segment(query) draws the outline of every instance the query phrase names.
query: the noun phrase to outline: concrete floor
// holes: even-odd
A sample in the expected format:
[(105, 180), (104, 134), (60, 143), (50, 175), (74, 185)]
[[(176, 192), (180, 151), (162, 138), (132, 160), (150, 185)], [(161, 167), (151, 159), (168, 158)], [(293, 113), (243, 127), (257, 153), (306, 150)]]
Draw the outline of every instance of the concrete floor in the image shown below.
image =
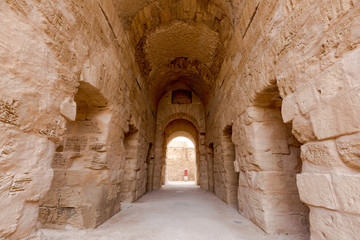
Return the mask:
[(131, 204), (123, 204), (121, 211), (102, 225), (95, 229), (85, 230), (80, 230), (69, 228), (65, 230), (55, 230), (41, 229), (47, 239), (59, 240), (84, 239), (89, 240), (106, 239), (113, 240), (117, 239), (126, 240), (190, 240), (251, 240), (300, 240), (309, 239), (309, 236), (292, 236), (286, 235), (268, 236), (263, 233), (259, 228), (236, 212), (234, 208), (227, 205), (210, 192), (204, 191), (197, 186), (191, 183), (181, 184), (177, 183), (163, 186), (162, 190), (150, 192), (136, 202)]

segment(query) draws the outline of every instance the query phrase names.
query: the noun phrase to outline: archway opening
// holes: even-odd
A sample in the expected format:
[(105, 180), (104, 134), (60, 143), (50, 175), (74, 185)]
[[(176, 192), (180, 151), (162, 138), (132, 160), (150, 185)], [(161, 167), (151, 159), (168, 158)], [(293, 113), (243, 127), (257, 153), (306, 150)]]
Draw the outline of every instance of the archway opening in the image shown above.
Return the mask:
[(298, 190), (296, 184), (296, 175), (301, 172), (300, 144), (293, 134), (291, 125), (284, 123), (281, 113), (282, 98), (280, 96), (276, 85), (272, 85), (256, 96), (252, 106), (248, 107), (245, 114), (243, 114), (240, 120), (236, 125), (237, 130), (233, 138), (236, 144), (236, 156), (240, 174), (239, 183), (239, 211), (267, 233), (272, 234), (308, 234), (308, 208), (300, 200)]
[(173, 139), (168, 143), (166, 153), (166, 170), (165, 172), (166, 184), (171, 184), (177, 182), (182, 182), (195, 183), (197, 177), (196, 156), (196, 151), (194, 143), (188, 138), (180, 136)]
[(54, 170), (54, 177), (50, 189), (45, 196), (40, 202), (39, 221), (45, 228), (63, 228), (67, 225), (79, 228), (92, 228), (101, 224), (121, 209), (118, 203), (118, 194), (111, 199), (105, 197), (111, 187), (103, 183), (103, 176), (107, 174), (109, 170), (107, 155), (107, 137), (111, 115), (111, 111), (108, 106), (107, 101), (97, 88), (86, 82), (80, 82), (77, 92), (74, 97), (73, 110), (76, 114), (75, 119), (68, 119), (66, 129), (64, 136), (60, 141), (56, 142), (56, 148), (52, 163), (52, 167)]
[[(172, 163), (181, 158), (182, 157), (174, 157), (173, 152), (177, 152), (176, 148), (171, 148), (171, 146), (176, 146), (176, 142), (181, 145), (177, 145), (179, 148), (182, 144), (175, 140), (172, 144), (171, 142), (178, 137), (182, 137), (187, 139), (187, 147), (184, 144), (185, 148), (188, 148), (194, 146), (192, 150), (190, 149), (184, 151), (181, 155), (185, 156), (185, 151), (189, 155), (195, 156), (195, 165), (191, 169), (187, 169), (187, 174), (189, 178), (189, 173), (194, 174), (194, 180), (196, 185), (200, 185), (200, 161), (199, 140), (199, 134), (195, 125), (191, 122), (187, 120), (183, 119), (177, 119), (172, 121), (165, 127), (164, 132), (161, 163), (161, 181), (162, 185), (167, 184), (167, 176), (169, 172), (167, 171), (168, 163)], [(184, 178), (185, 170), (184, 168), (180, 172)], [(173, 158), (169, 161), (167, 156), (171, 156), (172, 154)], [(171, 144), (169, 149), (169, 143)]]

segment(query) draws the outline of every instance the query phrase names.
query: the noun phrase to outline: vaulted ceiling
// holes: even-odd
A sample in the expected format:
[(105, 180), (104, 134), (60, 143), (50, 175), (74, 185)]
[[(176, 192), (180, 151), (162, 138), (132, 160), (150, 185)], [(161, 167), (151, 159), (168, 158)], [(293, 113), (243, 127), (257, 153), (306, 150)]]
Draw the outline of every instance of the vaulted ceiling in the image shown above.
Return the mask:
[(208, 100), (210, 91), (217, 78), (225, 54), (225, 50), (231, 37), (234, 22), (236, 19), (232, 17), (242, 3), (235, 5), (229, 0), (113, 0), (115, 6), (123, 25), (128, 31), (129, 37), (137, 63), (149, 89), (152, 99), (155, 105), (165, 92), (178, 88), (190, 89), (200, 96), (205, 104)]

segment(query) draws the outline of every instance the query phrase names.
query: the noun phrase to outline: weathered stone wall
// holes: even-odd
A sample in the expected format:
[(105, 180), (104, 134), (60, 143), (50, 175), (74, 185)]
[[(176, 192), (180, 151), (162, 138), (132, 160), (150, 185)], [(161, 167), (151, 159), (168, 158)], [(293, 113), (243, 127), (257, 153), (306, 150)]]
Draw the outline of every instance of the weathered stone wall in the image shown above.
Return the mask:
[(213, 179), (209, 187), (210, 189), (213, 188), (213, 192), (221, 199), (227, 203), (227, 204), (237, 206), (238, 202), (237, 197), (238, 186), (239, 174), (235, 172), (235, 147), (233, 143), (231, 138), (232, 134), (232, 127), (227, 127), (218, 137), (216, 142), (214, 144), (214, 152), (207, 155), (208, 164), (210, 168), (206, 167), (211, 171), (207, 174)]
[[(57, 203), (46, 207), (40, 217), (48, 223), (58, 218), (65, 223), (71, 223), (71, 218), (64, 220), (56, 208), (79, 208), (82, 204), (65, 203), (74, 197), (66, 194), (66, 189), (82, 192), (84, 197), (93, 198), (82, 186), (68, 184), (71, 174), (63, 180), (65, 185), (55, 185), (64, 172), (71, 173), (73, 166), (56, 165), (54, 182), (51, 165), (59, 162), (59, 155), (66, 155), (63, 159), (66, 164), (73, 152), (89, 157), (90, 165), (80, 165), (87, 170), (75, 177), (82, 177), (94, 171), (103, 177), (92, 183), (99, 194), (87, 224), (75, 221), (74, 225), (93, 226), (104, 221), (119, 209), (119, 195), (131, 201), (144, 194), (146, 184), (148, 190), (159, 189), (164, 179), (166, 145), (168, 140), (179, 133), (191, 136), (196, 143), (198, 182), (203, 189), (209, 189), (226, 202), (231, 203), (237, 175), (234, 171), (240, 171), (238, 199), (239, 210), (267, 232), (299, 232), (306, 226), (306, 209), (298, 202), (297, 186), (301, 200), (310, 207), (311, 235), (313, 239), (357, 239), (360, 226), (359, 197), (359, 122), (360, 5), (358, 0), (282, 1), (248, 0), (241, 1), (203, 0), (115, 1), (0, 1), (0, 87), (0, 236), (11, 239), (21, 239), (35, 233), (39, 201), (55, 192), (63, 194)], [(80, 81), (92, 85), (106, 100), (110, 118), (100, 140), (78, 141), (84, 136), (73, 132), (82, 125), (75, 118), (74, 104)], [(172, 104), (169, 90), (184, 89), (193, 92), (194, 101), (190, 104)], [(90, 149), (93, 142), (104, 144), (105, 153)], [(300, 144), (302, 165), (300, 175), (299, 150)], [(79, 156), (73, 163), (87, 162)], [(106, 169), (88, 169), (92, 164)], [(223, 135), (232, 126), (232, 134)], [(76, 145), (81, 151), (72, 151)], [(137, 133), (129, 137), (134, 128)], [(61, 154), (61, 141), (65, 144)], [(290, 131), (300, 143), (295, 142)], [(173, 124), (166, 133), (166, 126)]]
[[(359, 127), (357, 104), (357, 82), (359, 82), (359, 55), (358, 46), (360, 42), (358, 33), (359, 19), (359, 1), (253, 1), (244, 1), (238, 12), (235, 30), (229, 44), (219, 76), (206, 109), (207, 117), (206, 144), (214, 143), (215, 159), (220, 158), (218, 137), (226, 126), (239, 121), (249, 107), (265, 105), (274, 100), (274, 89), (279, 88), (280, 96), (283, 100), (281, 113), (284, 122), (292, 124), (292, 134), (302, 143), (301, 154), (303, 164), (302, 173), (296, 177), (301, 200), (310, 207), (311, 234), (313, 239), (356, 239), (356, 233), (360, 223), (357, 208), (357, 201), (344, 203), (344, 199), (354, 199), (360, 194), (353, 186), (357, 181), (359, 172), (354, 164), (358, 159), (354, 157), (356, 150), (356, 137)], [(239, 137), (233, 140), (239, 151), (243, 151), (242, 143), (247, 137), (243, 131)], [(296, 171), (288, 169), (291, 176), (289, 180), (294, 195), (296, 190), (294, 178)], [(244, 188), (245, 174), (240, 174), (240, 188)], [(233, 132), (240, 131), (242, 123), (233, 127)], [(255, 133), (260, 140), (265, 132), (259, 131)], [(282, 229), (276, 227), (264, 230), (271, 232)], [(262, 227), (268, 223), (258, 223), (256, 218), (251, 219)], [(244, 167), (245, 162), (239, 162), (240, 167)], [(265, 184), (265, 179), (259, 179), (261, 184)], [(297, 230), (289, 228), (285, 231)], [(276, 179), (270, 177), (270, 182)]]
[(132, 202), (138, 199), (146, 193), (147, 179), (147, 167), (148, 151), (143, 151), (148, 149), (148, 144), (144, 138), (140, 138), (141, 135), (139, 134), (138, 130), (130, 128), (130, 131), (126, 134), (124, 139), (125, 151), (125, 163), (124, 170), (122, 175), (121, 190), (120, 197), (122, 201), (128, 202)]
[(188, 181), (196, 181), (196, 153), (195, 148), (185, 146), (187, 145), (182, 146), (179, 144), (175, 146), (174, 141), (168, 145), (166, 155), (166, 181), (184, 181), (184, 172), (186, 168), (188, 171)]
[[(2, 62), (0, 69), (1, 93), (1, 131), (1, 193), (0, 236), (12, 239), (20, 239), (35, 232), (39, 201), (50, 187), (53, 173), (51, 165), (55, 149), (54, 141), (58, 142), (65, 131), (69, 115), (62, 106), (67, 103), (72, 102), (80, 80), (87, 82), (99, 90), (109, 102), (112, 115), (109, 124), (109, 133), (106, 142), (106, 161), (109, 168), (100, 184), (108, 187), (101, 195), (105, 198), (116, 199), (125, 162), (123, 145), (119, 143), (128, 130), (129, 122), (136, 126), (141, 137), (148, 142), (152, 142), (154, 121), (154, 117), (151, 112), (154, 107), (147, 100), (147, 91), (143, 84), (139, 69), (135, 61), (134, 53), (128, 48), (129, 44), (126, 32), (122, 29), (111, 1), (80, 2), (67, 0), (59, 2), (40, 2), (31, 0), (19, 2), (9, 1), (0, 3), (0, 14), (3, 21), (0, 27), (2, 33), (0, 37)], [(119, 209), (119, 202), (117, 202), (106, 216), (99, 214), (100, 219), (88, 221), (100, 223)], [(140, 149), (146, 154), (148, 149)], [(91, 198), (91, 191), (86, 197)], [(69, 188), (69, 199), (72, 192)], [(68, 196), (64, 195), (64, 203)]]
[(117, 192), (118, 186), (114, 183), (110, 184), (105, 180), (110, 167), (107, 162), (106, 156), (107, 148), (106, 140), (107, 140), (109, 124), (111, 117), (111, 112), (107, 106), (107, 100), (93, 87), (87, 83), (81, 82), (75, 96), (74, 111), (76, 111), (76, 116), (75, 121), (68, 121), (63, 140), (56, 143), (55, 153), (51, 165), (54, 170), (54, 176), (51, 187), (45, 196), (40, 202), (40, 206), (39, 219), (44, 227), (60, 227), (69, 224), (75, 227), (84, 228), (97, 226), (114, 214), (120, 210), (120, 203), (118, 194), (107, 195), (106, 193), (113, 191)]
[(250, 107), (234, 124), (234, 132), (233, 139), (236, 143), (237, 161), (237, 169), (240, 173), (238, 197), (239, 205), (239, 209), (246, 217), (250, 219), (267, 232), (276, 233), (291, 233), (306, 232), (308, 228), (308, 209), (300, 200), (296, 183), (296, 174), (300, 172), (301, 166), (299, 143), (291, 133), (291, 126), (284, 124), (282, 120), (279, 107), (274, 106), (272, 107)]

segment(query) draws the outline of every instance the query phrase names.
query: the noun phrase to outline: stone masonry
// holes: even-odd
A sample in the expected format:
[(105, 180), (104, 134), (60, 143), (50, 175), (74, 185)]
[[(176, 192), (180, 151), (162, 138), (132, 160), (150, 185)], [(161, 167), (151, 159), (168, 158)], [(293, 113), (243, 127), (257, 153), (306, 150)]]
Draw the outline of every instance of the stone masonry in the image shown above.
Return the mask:
[(46, 1), (25, 0), (11, 1), (0, 1), (0, 239), (43, 239), (39, 228), (95, 228), (121, 210), (122, 203), (136, 201), (149, 191), (160, 189), (165, 182), (167, 169), (166, 150), (169, 142), (179, 136), (188, 137), (194, 144), (195, 170), (191, 171), (202, 190), (211, 192), (230, 205), (268, 234), (309, 234), (313, 240), (357, 240), (360, 235), (360, 2), (356, 0), (150, 0), (115, 0), (99, 1), (50, 0)]

